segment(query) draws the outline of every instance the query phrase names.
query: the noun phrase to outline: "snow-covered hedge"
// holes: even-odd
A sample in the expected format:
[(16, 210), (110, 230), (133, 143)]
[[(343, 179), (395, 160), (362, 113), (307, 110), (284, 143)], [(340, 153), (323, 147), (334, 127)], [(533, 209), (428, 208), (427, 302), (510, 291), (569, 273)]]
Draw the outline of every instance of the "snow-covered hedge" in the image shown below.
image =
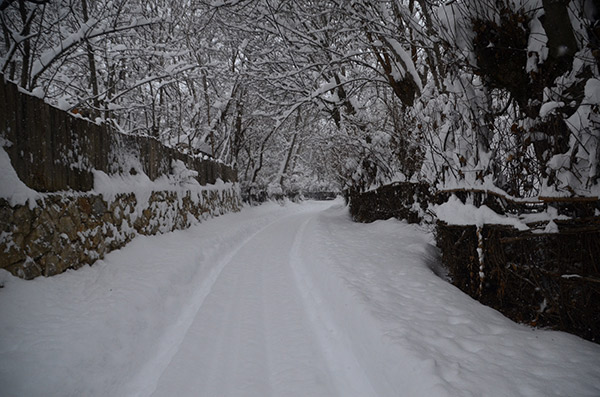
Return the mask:
[(427, 214), (428, 206), (433, 201), (432, 188), (426, 183), (396, 182), (396, 183), (383, 186), (377, 189), (368, 191), (363, 193), (350, 192), (348, 197), (350, 213), (355, 221), (362, 222), (372, 222), (376, 220), (385, 220), (393, 217), (399, 219), (405, 220), (411, 223), (420, 223), (426, 220), (431, 221), (431, 214)]

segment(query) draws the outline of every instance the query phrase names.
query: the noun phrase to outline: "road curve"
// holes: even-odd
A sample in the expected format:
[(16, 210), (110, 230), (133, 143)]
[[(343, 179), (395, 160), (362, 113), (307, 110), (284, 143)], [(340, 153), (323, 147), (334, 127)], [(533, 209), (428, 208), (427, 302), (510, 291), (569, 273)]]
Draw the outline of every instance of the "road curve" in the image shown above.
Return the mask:
[(253, 235), (223, 263), (207, 294), (203, 298), (185, 334), (172, 355), (166, 355), (153, 395), (158, 396), (329, 396), (353, 394), (365, 396), (374, 395), (372, 388), (351, 351), (342, 343), (337, 343), (335, 327), (320, 308), (319, 302), (302, 268), (303, 237), (310, 222), (324, 208), (317, 206), (310, 211), (281, 218)]

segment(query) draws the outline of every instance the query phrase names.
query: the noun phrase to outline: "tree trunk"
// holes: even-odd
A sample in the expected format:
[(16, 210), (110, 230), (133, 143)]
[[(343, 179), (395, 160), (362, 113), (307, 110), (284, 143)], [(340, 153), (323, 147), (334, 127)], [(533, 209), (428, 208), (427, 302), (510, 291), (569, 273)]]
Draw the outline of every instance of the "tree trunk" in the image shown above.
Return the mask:
[[(22, 57), (22, 63), (20, 85), (24, 88), (28, 88), (30, 63), (31, 51), (30, 40), (25, 40), (23, 44)], [(23, 30), (23, 36), (26, 37), (30, 34), (30, 26), (28, 22), (27, 13), (27, 8), (24, 0), (19, 0), (19, 10), (22, 21), (24, 25)]]
[[(98, 96), (99, 94), (96, 65), (94, 56), (93, 49), (88, 39), (85, 40), (86, 45), (88, 64), (90, 72), (90, 85), (92, 89), (93, 100), (93, 104), (94, 108), (92, 113), (96, 115), (100, 105)], [(87, 0), (81, 0), (82, 8), (82, 15), (85, 24), (89, 20), (87, 2)]]
[(542, 23), (548, 39), (549, 56), (555, 59), (566, 58), (564, 62), (570, 65), (570, 61), (578, 50), (578, 46), (569, 17), (568, 10), (568, 0), (543, 0), (544, 14)]

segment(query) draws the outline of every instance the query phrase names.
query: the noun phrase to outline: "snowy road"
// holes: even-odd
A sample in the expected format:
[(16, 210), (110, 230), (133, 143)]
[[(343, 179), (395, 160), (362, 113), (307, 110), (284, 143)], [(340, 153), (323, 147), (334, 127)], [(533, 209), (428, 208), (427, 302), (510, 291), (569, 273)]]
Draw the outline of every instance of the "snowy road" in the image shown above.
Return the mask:
[(437, 275), (437, 259), (430, 234), (420, 228), (393, 220), (364, 225), (351, 222), (341, 202), (279, 205), (270, 204), (209, 220), (188, 230), (160, 236), (138, 238), (125, 248), (112, 253), (96, 265), (51, 278), (25, 282), (0, 272), (0, 347), (0, 395), (12, 396), (358, 396), (600, 396), (600, 346), (561, 332), (535, 330), (512, 322), (461, 293)]
[[(332, 396), (337, 394), (332, 371), (328, 366), (316, 332), (320, 324), (312, 322), (301, 292), (302, 287), (297, 281), (292, 268), (298, 248), (303, 242), (303, 226), (312, 219), (303, 214), (280, 219), (261, 230), (237, 249), (231, 259), (227, 261), (200, 307), (175, 354), (159, 378), (155, 396), (194, 395), (201, 390), (204, 395), (305, 396)], [(355, 382), (354, 377), (348, 377), (346, 381)], [(361, 388), (359, 395), (366, 395)]]

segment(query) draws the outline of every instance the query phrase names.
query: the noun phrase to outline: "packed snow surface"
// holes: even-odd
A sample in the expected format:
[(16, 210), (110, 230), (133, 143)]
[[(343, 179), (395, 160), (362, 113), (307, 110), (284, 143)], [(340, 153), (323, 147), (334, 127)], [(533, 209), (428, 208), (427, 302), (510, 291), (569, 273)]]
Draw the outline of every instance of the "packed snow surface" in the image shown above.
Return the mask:
[(139, 236), (123, 249), (111, 253), (94, 265), (51, 278), (22, 281), (0, 270), (0, 394), (4, 396), (422, 396), (600, 396), (600, 346), (565, 333), (535, 329), (513, 323), (495, 311), (476, 302), (443, 279), (430, 232), (394, 219), (366, 224), (352, 223), (345, 207), (339, 203), (269, 204), (210, 220), (189, 229), (158, 236)]

